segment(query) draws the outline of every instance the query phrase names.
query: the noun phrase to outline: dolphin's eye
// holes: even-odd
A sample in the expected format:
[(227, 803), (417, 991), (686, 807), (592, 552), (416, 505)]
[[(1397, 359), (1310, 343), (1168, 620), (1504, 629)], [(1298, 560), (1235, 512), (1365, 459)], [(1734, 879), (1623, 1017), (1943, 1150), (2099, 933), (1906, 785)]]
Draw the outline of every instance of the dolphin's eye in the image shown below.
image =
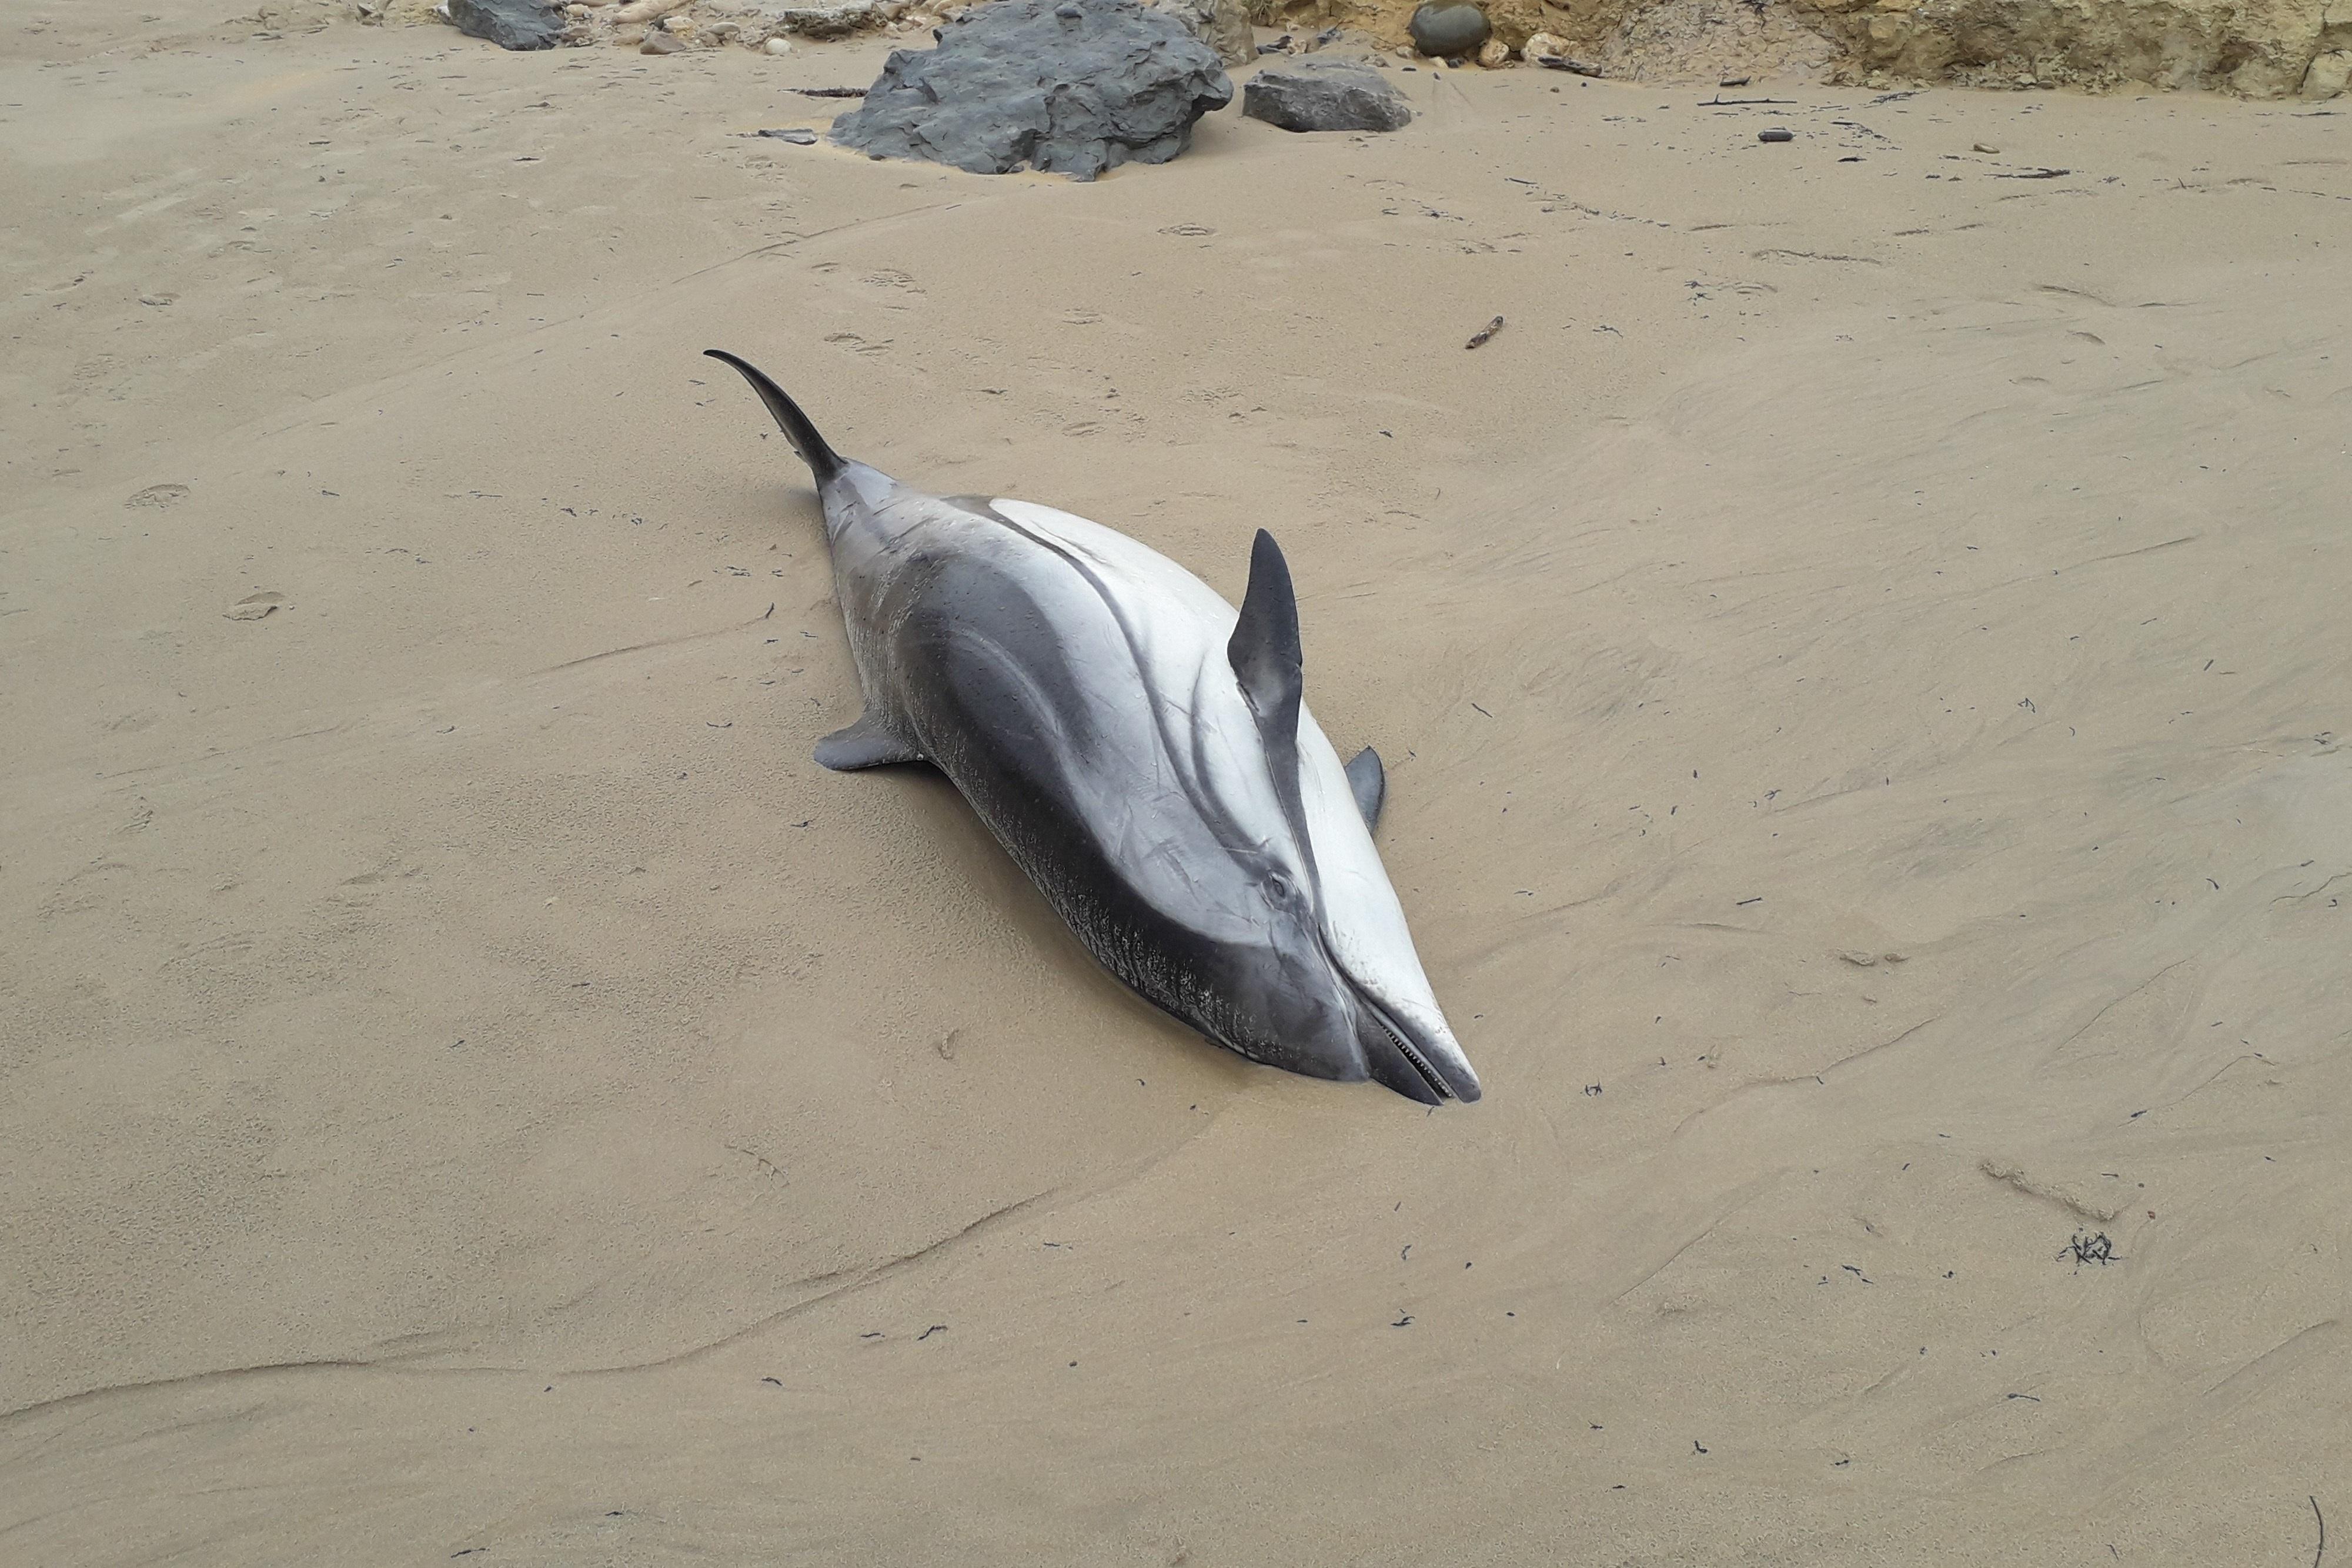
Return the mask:
[(1287, 906), (1298, 902), (1298, 891), (1295, 883), (1280, 872), (1268, 873), (1265, 883), (1265, 891), (1270, 901), (1277, 905)]

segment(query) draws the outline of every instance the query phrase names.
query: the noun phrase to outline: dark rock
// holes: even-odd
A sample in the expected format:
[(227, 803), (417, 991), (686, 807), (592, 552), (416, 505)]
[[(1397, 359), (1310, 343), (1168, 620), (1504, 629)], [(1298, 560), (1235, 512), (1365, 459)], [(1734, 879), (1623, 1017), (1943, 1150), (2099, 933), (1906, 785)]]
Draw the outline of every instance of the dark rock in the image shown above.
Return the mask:
[(1244, 86), (1242, 113), (1291, 131), (1391, 131), (1410, 122), (1412, 114), (1399, 92), (1369, 66), (1348, 60), (1307, 59), (1293, 64), (1264, 68)]
[(530, 50), (551, 47), (561, 41), (566, 25), (562, 13), (537, 0), (447, 0), (446, 8), (451, 21), (464, 33), (488, 40), (508, 50)]
[(997, 0), (962, 13), (931, 51), (894, 51), (860, 107), (835, 121), (832, 141), (874, 156), (929, 159), (975, 172), (1002, 173), (1028, 165), (1086, 181), (1125, 162), (1164, 162), (1186, 151), (1196, 120), (1231, 101), (1232, 86), (1214, 50), (1192, 36), (1177, 17), (1127, 0)]
[(1475, 52), (1489, 37), (1492, 28), (1483, 10), (1471, 4), (1432, 4), (1422, 5), (1410, 18), (1408, 29), (1417, 51), (1426, 57), (1453, 58)]

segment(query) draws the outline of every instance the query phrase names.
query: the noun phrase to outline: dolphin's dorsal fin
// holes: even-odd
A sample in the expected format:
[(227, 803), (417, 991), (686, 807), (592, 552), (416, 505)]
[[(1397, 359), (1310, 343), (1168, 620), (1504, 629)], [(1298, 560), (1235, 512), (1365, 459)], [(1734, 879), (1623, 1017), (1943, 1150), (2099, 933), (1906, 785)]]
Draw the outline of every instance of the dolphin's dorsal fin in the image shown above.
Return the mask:
[(1384, 800), (1385, 781), (1382, 763), (1375, 750), (1368, 745), (1345, 766), (1345, 775), (1368, 831), (1376, 830)]
[(837, 771), (849, 771), (898, 763), (928, 761), (922, 752), (898, 737), (887, 724), (869, 712), (854, 724), (820, 738), (814, 758), (822, 767)]
[(1255, 537), (1246, 592), (1228, 647), (1228, 660), (1269, 744), (1295, 747), (1303, 682), (1299, 622), (1292, 580), (1285, 558), (1271, 535), (1261, 528)]

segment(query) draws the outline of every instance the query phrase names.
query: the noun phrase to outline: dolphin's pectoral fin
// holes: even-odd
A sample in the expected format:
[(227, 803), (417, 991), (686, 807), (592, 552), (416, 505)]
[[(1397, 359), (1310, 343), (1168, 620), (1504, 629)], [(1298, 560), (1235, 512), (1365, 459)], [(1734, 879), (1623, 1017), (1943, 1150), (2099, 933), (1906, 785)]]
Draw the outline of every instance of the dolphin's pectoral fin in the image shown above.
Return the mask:
[(1247, 589), (1228, 647), (1228, 657), (1241, 687), (1269, 739), (1286, 746), (1294, 744), (1303, 685), (1300, 630), (1294, 588), (1285, 558), (1270, 534), (1261, 529), (1255, 537)]
[(875, 715), (868, 713), (851, 726), (824, 737), (815, 747), (814, 758), (822, 767), (837, 771), (850, 771), (893, 764), (929, 760), (919, 750), (900, 738)]
[(1376, 751), (1368, 745), (1345, 766), (1345, 774), (1368, 831), (1376, 830), (1384, 800), (1385, 784), (1383, 765)]

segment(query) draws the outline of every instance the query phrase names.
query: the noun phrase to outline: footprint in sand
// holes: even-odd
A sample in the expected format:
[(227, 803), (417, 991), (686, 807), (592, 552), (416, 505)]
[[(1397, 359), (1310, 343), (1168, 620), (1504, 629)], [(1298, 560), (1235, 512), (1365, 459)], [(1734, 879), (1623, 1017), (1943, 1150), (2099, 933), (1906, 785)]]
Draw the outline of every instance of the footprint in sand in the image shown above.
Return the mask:
[(178, 484), (160, 484), (146, 487), (128, 497), (124, 504), (128, 507), (138, 507), (160, 509), (168, 508), (186, 497), (191, 493), (188, 486)]
[(272, 591), (264, 591), (249, 595), (224, 612), (226, 618), (236, 621), (261, 621), (286, 605), (284, 595)]

